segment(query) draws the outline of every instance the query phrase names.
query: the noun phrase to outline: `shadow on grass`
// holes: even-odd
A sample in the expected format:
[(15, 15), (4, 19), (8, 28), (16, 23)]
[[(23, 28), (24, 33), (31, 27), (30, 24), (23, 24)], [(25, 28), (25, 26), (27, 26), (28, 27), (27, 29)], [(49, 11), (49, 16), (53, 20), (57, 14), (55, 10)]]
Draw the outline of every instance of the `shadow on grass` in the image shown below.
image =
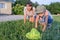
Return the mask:
[(51, 28), (46, 30), (46, 32), (42, 33), (42, 40), (60, 40), (60, 22), (56, 21), (54, 21)]

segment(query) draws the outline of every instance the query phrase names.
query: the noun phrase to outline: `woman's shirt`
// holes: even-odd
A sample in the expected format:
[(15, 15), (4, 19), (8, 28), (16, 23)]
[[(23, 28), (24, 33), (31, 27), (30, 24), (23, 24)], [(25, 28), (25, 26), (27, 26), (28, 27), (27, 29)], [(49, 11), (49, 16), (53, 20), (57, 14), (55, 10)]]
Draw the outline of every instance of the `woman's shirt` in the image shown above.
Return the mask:
[(35, 12), (35, 7), (32, 8), (34, 9), (30, 11), (29, 12), (25, 6), (24, 9), (24, 15), (30, 16), (28, 15), (35, 14), (32, 12)]

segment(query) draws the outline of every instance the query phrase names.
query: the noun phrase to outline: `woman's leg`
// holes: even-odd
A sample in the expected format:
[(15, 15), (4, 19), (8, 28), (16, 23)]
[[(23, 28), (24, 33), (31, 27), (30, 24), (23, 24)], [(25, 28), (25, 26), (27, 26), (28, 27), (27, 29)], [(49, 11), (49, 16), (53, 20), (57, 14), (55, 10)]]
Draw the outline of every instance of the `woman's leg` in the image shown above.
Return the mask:
[(34, 17), (33, 16), (29, 18), (29, 21), (33, 23), (34, 21)]

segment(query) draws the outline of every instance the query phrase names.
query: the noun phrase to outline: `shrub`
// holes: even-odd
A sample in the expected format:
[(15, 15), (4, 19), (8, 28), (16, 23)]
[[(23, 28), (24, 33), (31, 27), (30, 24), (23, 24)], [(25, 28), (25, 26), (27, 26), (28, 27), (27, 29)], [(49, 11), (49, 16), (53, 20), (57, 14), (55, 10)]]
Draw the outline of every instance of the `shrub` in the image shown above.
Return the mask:
[(23, 12), (24, 6), (19, 4), (15, 4), (17, 5), (12, 8), (13, 14), (19, 15), (17, 14), (23, 15)]
[(60, 14), (60, 2), (57, 2), (53, 3), (49, 4), (51, 5), (46, 5), (46, 8), (53, 14)]

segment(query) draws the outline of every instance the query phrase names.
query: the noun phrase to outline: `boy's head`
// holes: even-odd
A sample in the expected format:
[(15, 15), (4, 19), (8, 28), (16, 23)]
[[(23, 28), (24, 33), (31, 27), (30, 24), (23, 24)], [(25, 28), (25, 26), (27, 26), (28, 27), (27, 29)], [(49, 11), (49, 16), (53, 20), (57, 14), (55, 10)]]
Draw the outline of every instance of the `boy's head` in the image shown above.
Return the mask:
[(46, 8), (43, 6), (37, 6), (36, 9), (36, 14), (42, 16), (43, 16), (46, 11)]

